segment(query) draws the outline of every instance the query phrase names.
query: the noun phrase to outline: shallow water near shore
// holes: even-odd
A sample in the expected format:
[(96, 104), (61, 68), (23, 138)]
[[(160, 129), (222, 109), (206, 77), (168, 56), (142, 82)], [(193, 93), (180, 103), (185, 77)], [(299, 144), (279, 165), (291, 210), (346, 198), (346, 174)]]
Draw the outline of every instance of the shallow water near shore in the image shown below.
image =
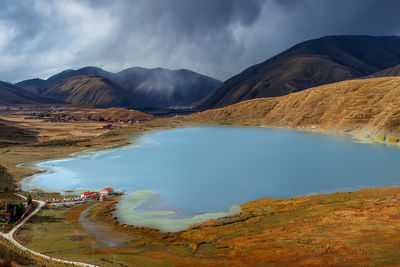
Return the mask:
[(52, 191), (78, 190), (88, 188), (97, 188), (112, 187), (134, 193), (123, 198), (117, 207), (117, 215), (122, 222), (138, 225), (154, 227), (164, 231), (178, 231), (186, 228), (190, 225), (211, 218), (216, 218), (237, 212), (241, 203), (262, 198), (283, 198), (304, 195), (356, 189), (363, 187), (394, 186), (400, 181), (400, 151), (398, 147), (357, 143), (351, 138), (287, 130), (255, 128), (229, 127), (199, 127), (177, 129), (150, 133), (139, 138), (139, 144), (64, 160), (55, 160), (36, 164), (42, 168), (51, 169), (51, 172), (37, 175), (24, 180), (24, 189), (36, 187)]

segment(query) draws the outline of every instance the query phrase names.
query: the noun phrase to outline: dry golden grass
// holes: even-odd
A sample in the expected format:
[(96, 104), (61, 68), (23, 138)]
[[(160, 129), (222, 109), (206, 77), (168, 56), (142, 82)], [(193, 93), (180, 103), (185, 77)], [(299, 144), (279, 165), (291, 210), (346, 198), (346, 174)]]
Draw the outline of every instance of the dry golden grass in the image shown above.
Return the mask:
[(25, 116), (21, 115), (10, 115), (6, 116), (2, 115), (4, 116), (0, 116), (2, 119), (13, 122), (20, 128), (25, 129), (29, 129), (38, 133), (36, 137), (38, 141), (43, 141), (59, 139), (83, 139), (92, 138), (100, 135), (108, 131), (105, 129), (100, 129), (107, 123), (101, 122), (86, 121), (66, 122), (49, 122), (44, 120), (38, 119), (25, 119)]
[(149, 120), (154, 118), (153, 116), (136, 110), (129, 110), (121, 108), (108, 108), (110, 109), (100, 110), (94, 114), (93, 112), (93, 116), (98, 117), (108, 118), (112, 120), (117, 120), (121, 119), (130, 120), (139, 120), (137, 121), (145, 120)]
[[(400, 255), (398, 251), (400, 244), (400, 217), (400, 188), (382, 188), (287, 199), (263, 199), (243, 204), (241, 212), (234, 216), (208, 221), (178, 233), (161, 233), (157, 230), (120, 224), (112, 217), (115, 201), (107, 201), (92, 210), (90, 218), (105, 225), (112, 231), (135, 237), (126, 247), (109, 249), (100, 244), (94, 251), (97, 258), (104, 257), (103, 264), (112, 266), (114, 254), (119, 263), (129, 266), (277, 266), (286, 265), (307, 266), (333, 266), (400, 265)], [(142, 133), (154, 129), (196, 125), (196, 121), (204, 121), (208, 126), (211, 122), (250, 125), (317, 128), (330, 130), (356, 132), (367, 130), (369, 134), (391, 132), (393, 137), (398, 136), (400, 130), (395, 119), (400, 112), (400, 78), (378, 78), (350, 81), (318, 87), (283, 97), (251, 100), (220, 109), (212, 110), (182, 118), (157, 119), (135, 126), (119, 128), (87, 143), (97, 148), (112, 143), (123, 144), (128, 136)], [(67, 257), (74, 255), (73, 240), (63, 241), (65, 226), (56, 222), (34, 222), (18, 236), (31, 248)], [(12, 167), (17, 163), (63, 156), (73, 151), (86, 149), (82, 146), (64, 147), (37, 147), (17, 146), (0, 150), (0, 160), (17, 179), (33, 171)], [(76, 222), (83, 208), (78, 208), (60, 214), (60, 221), (69, 221), (80, 234), (85, 234)], [(79, 258), (90, 263), (91, 255), (90, 243), (95, 239), (88, 234), (79, 252)], [(46, 235), (46, 242), (39, 241), (42, 235)], [(65, 244), (69, 245), (66, 251), (61, 251)], [(57, 245), (57, 251), (53, 250), (52, 243)]]
[(215, 121), (225, 123), (236, 123), (246, 125), (303, 128), (312, 128), (357, 134), (361, 134), (372, 139), (378, 133), (385, 135), (390, 133), (395, 136), (400, 136), (400, 77), (384, 77), (345, 81), (312, 88), (307, 90), (280, 97), (263, 98), (246, 101), (222, 108), (207, 111), (191, 115), (187, 119), (192, 120)]
[[(115, 200), (107, 201), (92, 209), (89, 218), (108, 227), (110, 236), (113, 232), (128, 235), (135, 238), (122, 248), (108, 248), (97, 241), (94, 253), (97, 259), (111, 260), (116, 257), (118, 262), (130, 266), (194, 266), (333, 266), (400, 265), (399, 245), (400, 224), (398, 206), (400, 202), (400, 188), (378, 188), (286, 199), (263, 199), (243, 204), (241, 212), (233, 216), (205, 222), (188, 230), (176, 233), (161, 233), (157, 230), (141, 227), (136, 227), (118, 223), (111, 217)], [(61, 229), (57, 230), (56, 223), (52, 222), (39, 227), (32, 228), (34, 224), (21, 233), (25, 236), (29, 235), (32, 240), (25, 240), (29, 246), (45, 251), (52, 251), (52, 242), (57, 243), (65, 232), (64, 225), (60, 224)], [(90, 262), (91, 252), (89, 244), (92, 236), (82, 241), (79, 258)], [(61, 221), (67, 218), (71, 225), (77, 223), (70, 218), (77, 218), (82, 208), (67, 211)], [(50, 229), (52, 234), (46, 238), (46, 242), (38, 243), (38, 238)], [(67, 257), (74, 255), (73, 242), (69, 252), (58, 251)]]

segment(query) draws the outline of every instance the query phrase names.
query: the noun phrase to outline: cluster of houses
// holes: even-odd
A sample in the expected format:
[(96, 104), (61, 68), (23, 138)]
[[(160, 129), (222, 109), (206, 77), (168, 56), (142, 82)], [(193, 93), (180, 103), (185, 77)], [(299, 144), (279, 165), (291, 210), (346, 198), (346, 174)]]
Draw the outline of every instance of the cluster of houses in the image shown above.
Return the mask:
[(105, 188), (101, 190), (99, 194), (99, 192), (91, 192), (89, 191), (81, 193), (80, 197), (84, 200), (91, 199), (96, 199), (102, 201), (104, 201), (106, 197), (106, 195), (111, 195), (115, 194), (114, 189), (112, 188)]
[(87, 191), (80, 194), (80, 197), (74, 198), (65, 198), (61, 201), (57, 199), (53, 199), (52, 203), (56, 203), (53, 205), (60, 207), (72, 207), (73, 205), (82, 204), (86, 203), (87, 200), (98, 200), (103, 201), (106, 199), (106, 195), (110, 195), (117, 194), (114, 190), (113, 188), (105, 188), (98, 192), (93, 192)]
[[(127, 119), (123, 118), (115, 119), (107, 118), (103, 118), (105, 119), (100, 119), (100, 121), (102, 121), (110, 123), (119, 123), (117, 122), (124, 123), (139, 123), (139, 121), (138, 119)], [(150, 120), (147, 118), (141, 118), (140, 120), (145, 121)]]
[(90, 116), (92, 115), (84, 116), (82, 117), (78, 115), (76, 116), (68, 114), (62, 113), (58, 114), (44, 113), (32, 113), (31, 116), (26, 118), (35, 119), (43, 119), (47, 122), (61, 122), (82, 121), (98, 121), (112, 123), (139, 123), (139, 121), (145, 121), (150, 119), (144, 117), (142, 118), (131, 119), (129, 118), (118, 118), (120, 119), (105, 118), (98, 116)]

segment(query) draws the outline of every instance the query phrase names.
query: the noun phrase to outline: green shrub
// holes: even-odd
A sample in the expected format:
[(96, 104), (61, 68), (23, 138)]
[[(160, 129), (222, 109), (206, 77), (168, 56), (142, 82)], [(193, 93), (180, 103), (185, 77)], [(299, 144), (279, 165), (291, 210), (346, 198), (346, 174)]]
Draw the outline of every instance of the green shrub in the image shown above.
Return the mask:
[(376, 135), (375, 138), (376, 141), (380, 142), (384, 142), (386, 140), (386, 136), (382, 135)]
[(7, 213), (11, 212), (12, 206), (12, 204), (10, 203), (6, 203), (5, 208), (5, 213)]
[(55, 146), (70, 146), (75, 145), (80, 142), (84, 142), (91, 141), (88, 139), (83, 140), (79, 140), (73, 139), (75, 140), (65, 139), (58, 139), (56, 140), (52, 140), (40, 143), (35, 144), (31, 145), (34, 147), (38, 147)]
[(27, 197), (27, 201), (26, 199), (27, 203), (28, 207), (32, 202), (32, 198), (30, 192)]
[(112, 131), (107, 132), (101, 135), (100, 137), (106, 138), (110, 137), (114, 137), (122, 134), (121, 133), (121, 132), (116, 130), (112, 130)]
[(218, 123), (221, 125), (226, 126), (234, 125), (232, 124), (234, 123), (226, 121), (222, 121)]
[(390, 136), (387, 138), (387, 142), (394, 143), (400, 142), (398, 141), (400, 140), (396, 137)]

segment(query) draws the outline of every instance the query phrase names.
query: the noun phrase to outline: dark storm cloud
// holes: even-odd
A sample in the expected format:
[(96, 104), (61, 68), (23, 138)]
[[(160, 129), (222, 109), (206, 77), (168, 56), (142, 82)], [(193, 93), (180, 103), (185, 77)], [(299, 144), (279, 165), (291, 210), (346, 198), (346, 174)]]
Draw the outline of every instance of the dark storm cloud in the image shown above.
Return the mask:
[(353, 34), (388, 35), (400, 35), (400, 18), (398, 14), (400, 1), (358, 0), (214, 0), (133, 0), (99, 1), (65, 0), (30, 0), (22, 1), (0, 0), (0, 80), (14, 81), (35, 77), (46, 77), (64, 69), (94, 65), (113, 71), (133, 66), (177, 68), (186, 68), (219, 78), (224, 79), (241, 71), (249, 66), (262, 61), (280, 52), (301, 41), (326, 35)]

